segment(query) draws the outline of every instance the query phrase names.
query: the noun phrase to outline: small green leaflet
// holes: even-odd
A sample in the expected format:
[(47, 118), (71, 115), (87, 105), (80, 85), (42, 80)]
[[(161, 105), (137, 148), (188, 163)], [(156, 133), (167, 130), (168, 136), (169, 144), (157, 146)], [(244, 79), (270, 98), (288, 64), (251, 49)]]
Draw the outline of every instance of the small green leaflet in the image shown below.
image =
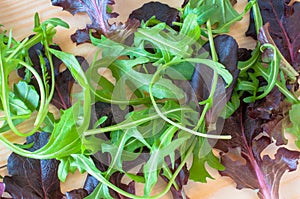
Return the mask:
[(289, 117), (292, 124), (292, 127), (287, 129), (286, 131), (296, 136), (296, 140), (295, 143), (299, 149), (300, 147), (300, 122), (299, 118), (300, 114), (300, 104), (294, 104), (289, 112)]

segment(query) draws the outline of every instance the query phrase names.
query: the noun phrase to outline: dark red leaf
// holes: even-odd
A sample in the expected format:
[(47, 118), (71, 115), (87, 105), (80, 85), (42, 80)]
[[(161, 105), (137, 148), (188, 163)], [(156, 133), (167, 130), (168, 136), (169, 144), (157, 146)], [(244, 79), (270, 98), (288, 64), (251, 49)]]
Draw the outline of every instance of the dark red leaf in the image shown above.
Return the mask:
[(175, 22), (179, 14), (179, 12), (178, 10), (167, 5), (159, 2), (148, 2), (150, 3), (145, 3), (142, 7), (135, 10), (129, 15), (129, 19), (136, 19), (140, 21), (146, 21), (150, 19), (150, 18), (154, 16), (160, 21), (164, 22), (170, 26), (172, 26), (172, 23)]
[(87, 13), (92, 21), (92, 24), (88, 24), (84, 29), (77, 30), (76, 33), (71, 36), (72, 41), (80, 44), (86, 42), (90, 42), (89, 35), (89, 31), (92, 30), (94, 36), (99, 37), (103, 35), (117, 41), (124, 41), (139, 25), (138, 21), (133, 20), (129, 20), (124, 24), (121, 23), (117, 24), (109, 24), (108, 20), (111, 18), (115, 18), (119, 15), (117, 13), (113, 13), (107, 12), (107, 7), (115, 4), (114, 0), (52, 0), (52, 5), (61, 7), (65, 10), (69, 12), (74, 15), (78, 13)]
[(287, 144), (287, 140), (284, 138), (283, 131), (283, 123), (286, 119), (285, 115), (289, 114), (288, 113), (289, 107), (292, 105), (289, 103), (284, 101), (284, 97), (280, 91), (279, 92), (278, 88), (274, 88), (269, 94), (268, 96), (261, 100), (259, 100), (254, 103), (249, 105), (248, 108), (248, 112), (250, 117), (254, 119), (259, 119), (263, 120), (263, 124), (261, 126), (262, 130), (268, 134), (268, 135), (276, 140), (276, 145), (280, 145)]
[(69, 199), (82, 199), (86, 197), (87, 195), (88, 197), (88, 192), (84, 189), (80, 188), (82, 189), (76, 189), (66, 193), (66, 198)]
[(71, 102), (70, 94), (71, 94), (72, 87), (75, 81), (71, 74), (71, 73), (67, 68), (66, 70), (60, 73), (56, 76), (55, 89), (55, 90), (51, 103), (57, 107), (58, 109), (62, 109), (65, 110), (71, 106), (72, 105)]
[[(265, 115), (258, 113), (258, 117), (253, 117), (250, 106), (243, 108), (244, 110), (241, 109), (225, 121), (224, 127), (222, 133), (233, 136), (231, 140), (219, 140), (214, 147), (222, 151), (220, 154), (221, 158), (221, 163), (225, 166), (225, 170), (221, 172), (221, 175), (228, 176), (236, 182), (238, 189), (246, 188), (257, 189), (259, 190), (258, 194), (260, 198), (267, 199), (278, 199), (278, 188), (282, 175), (287, 171), (292, 171), (296, 170), (297, 164), (300, 154), (298, 151), (291, 151), (285, 148), (279, 148), (275, 154), (275, 159), (271, 159), (268, 155), (261, 157), (261, 153), (266, 147), (272, 143), (272, 137), (262, 134), (266, 120), (259, 117)], [(267, 128), (271, 128), (273, 123), (269, 123)], [(253, 107), (256, 105), (250, 105)]]
[[(300, 3), (296, 1), (293, 5), (289, 5), (290, 0), (258, 0), (259, 5), (264, 24), (269, 23), (269, 32), (276, 45), (282, 54), (291, 65), (293, 65), (296, 70), (300, 70), (300, 52), (299, 54), (300, 46), (300, 26), (298, 25), (298, 21), (300, 18)], [(256, 37), (255, 30), (254, 21), (252, 20), (247, 34), (251, 36)]]
[[(237, 69), (238, 57), (238, 45), (234, 38), (228, 35), (222, 35), (214, 37), (215, 48), (218, 56), (219, 62), (223, 64), (229, 71), (233, 77), (233, 82), (227, 89), (224, 80), (219, 76), (217, 86), (215, 93), (214, 100), (215, 103), (206, 116), (206, 120), (211, 124), (215, 123), (220, 113), (223, 109), (227, 102), (230, 98), (239, 74), (239, 70)], [(206, 100), (209, 96), (211, 88), (213, 81), (213, 70), (201, 64), (197, 64), (195, 68), (196, 69), (193, 75), (190, 83), (192, 88), (194, 91), (198, 101)], [(210, 53), (211, 51), (209, 43), (206, 43), (200, 51), (208, 52)]]
[[(39, 160), (35, 159), (25, 158), (14, 153), (12, 153), (8, 159), (8, 171), (10, 176), (5, 176), (3, 181), (6, 186), (6, 191), (15, 199), (43, 199), (47, 198), (56, 199), (61, 199), (63, 195), (60, 190), (60, 182), (57, 175), (58, 161), (53, 159), (51, 160)], [(49, 133), (37, 133), (27, 138), (27, 143), (34, 143), (33, 147), (28, 150), (34, 151), (40, 148), (45, 145), (48, 141)]]
[[(112, 183), (123, 190), (129, 193), (134, 194), (135, 194), (135, 183), (136, 182), (132, 181), (127, 184), (125, 184), (121, 182), (124, 175), (124, 174), (119, 172), (115, 172), (115, 173), (111, 175), (110, 180), (111, 184)], [(129, 198), (122, 195), (118, 192), (115, 191), (111, 189), (109, 189), (110, 193), (111, 196), (116, 199), (129, 199)]]

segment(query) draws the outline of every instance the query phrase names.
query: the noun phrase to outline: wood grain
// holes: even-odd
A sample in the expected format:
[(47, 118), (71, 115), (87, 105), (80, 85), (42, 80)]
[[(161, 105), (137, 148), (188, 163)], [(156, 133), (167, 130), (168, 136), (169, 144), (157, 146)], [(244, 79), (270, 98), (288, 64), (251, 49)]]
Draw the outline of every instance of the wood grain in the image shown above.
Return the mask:
[[(76, 47), (69, 39), (70, 35), (78, 28), (83, 28), (86, 23), (90, 23), (88, 17), (82, 14), (74, 16), (66, 12), (62, 12), (60, 8), (51, 6), (50, 0), (0, 0), (0, 24), (4, 25), (5, 29), (13, 29), (13, 34), (15, 38), (20, 40), (32, 33), (33, 21), (34, 12), (39, 12), (42, 21), (51, 17), (58, 17), (68, 22), (71, 28), (68, 30), (61, 28), (58, 29), (58, 33), (54, 41), (59, 44), (64, 50), (75, 54), (87, 57), (91, 57), (94, 51), (90, 45), (81, 45)], [(191, 199), (230, 199), (234, 198), (251, 199), (257, 198), (255, 191), (251, 190), (235, 190), (235, 184), (228, 178), (224, 177), (220, 177), (216, 171), (210, 170), (216, 180), (208, 180), (207, 184), (196, 183), (192, 181), (184, 188)], [(280, 193), (281, 199), (295, 199), (300, 198), (300, 190), (298, 186), (300, 183), (300, 171), (285, 174), (281, 184)], [(231, 29), (231, 33), (236, 39), (241, 47), (254, 48), (255, 42), (249, 38), (245, 38), (244, 33), (247, 28), (248, 20), (248, 15), (244, 20), (235, 24)], [(117, 20), (124, 21), (132, 10), (142, 5), (147, 0), (125, 0), (117, 3), (114, 9), (121, 14)], [(70, 175), (66, 183), (62, 183), (63, 192), (71, 189), (83, 186), (85, 175), (76, 174)], [(0, 166), (5, 165), (10, 151), (0, 143)], [(11, 133), (7, 133), (8, 138), (19, 143), (25, 141)], [(181, 1), (175, 0), (165, 0), (163, 1), (179, 8)], [(241, 12), (246, 3), (246, 0), (239, 0), (236, 8)], [(25, 130), (32, 126), (32, 121), (28, 121), (26, 125), (19, 128)], [(159, 192), (163, 187), (164, 183), (162, 182), (156, 187), (155, 192)], [(7, 175), (6, 169), (0, 169), (0, 175)], [(138, 194), (142, 191), (140, 186), (138, 186)], [(170, 194), (162, 198), (171, 198)]]

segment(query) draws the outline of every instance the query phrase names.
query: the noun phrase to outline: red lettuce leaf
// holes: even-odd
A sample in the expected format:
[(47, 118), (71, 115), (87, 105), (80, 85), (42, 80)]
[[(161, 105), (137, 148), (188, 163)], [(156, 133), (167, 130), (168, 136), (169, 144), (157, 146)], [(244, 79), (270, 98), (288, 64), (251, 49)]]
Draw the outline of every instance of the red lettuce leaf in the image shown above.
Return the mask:
[(88, 192), (84, 189), (80, 188), (82, 189), (76, 189), (66, 193), (66, 199), (82, 199), (86, 197), (87, 195), (88, 197)]
[[(215, 49), (218, 56), (218, 61), (226, 67), (233, 77), (233, 80), (230, 86), (226, 89), (226, 84), (222, 78), (218, 76), (218, 80), (214, 98), (214, 102), (213, 107), (209, 111), (206, 118), (207, 122), (211, 124), (215, 123), (221, 112), (228, 101), (231, 97), (233, 89), (235, 85), (240, 71), (237, 67), (238, 59), (238, 45), (235, 39), (228, 35), (219, 35), (214, 38)], [(202, 64), (196, 64), (195, 71), (190, 82), (193, 92), (196, 96), (198, 101), (204, 100), (208, 98), (210, 94), (210, 90), (213, 82), (213, 70)], [(200, 50), (199, 54), (201, 54), (201, 51), (211, 53), (211, 51), (209, 43), (206, 43), (201, 50)], [(187, 97), (191, 98), (192, 94)], [(191, 101), (195, 99), (189, 99)]]
[(52, 5), (61, 7), (65, 10), (69, 12), (74, 15), (78, 13), (87, 13), (93, 23), (87, 25), (86, 28), (77, 30), (71, 37), (72, 41), (80, 44), (86, 42), (90, 42), (89, 33), (91, 29), (93, 36), (100, 38), (101, 35), (103, 35), (117, 41), (121, 42), (125, 40), (140, 24), (135, 20), (129, 20), (124, 24), (121, 23), (117, 24), (109, 24), (108, 20), (111, 18), (114, 18), (118, 16), (118, 14), (114, 12), (108, 12), (107, 8), (115, 4), (114, 0), (52, 0)]
[[(298, 21), (300, 18), (300, 2), (296, 2), (292, 5), (289, 4), (291, 0), (284, 0), (280, 1), (276, 0), (258, 0), (259, 6), (264, 24), (269, 23), (269, 32), (276, 45), (282, 54), (286, 59), (296, 70), (300, 70), (300, 52), (299, 54), (300, 46), (300, 26), (298, 25)], [(254, 24), (253, 15), (252, 17), (251, 23), (247, 32), (247, 35), (256, 38), (255, 28)]]
[(0, 183), (0, 198), (1, 198), (4, 192), (5, 188), (5, 184), (1, 182)]
[[(134, 194), (135, 194), (135, 183), (136, 182), (132, 181), (127, 184), (121, 182), (123, 177), (124, 177), (124, 173), (116, 172), (115, 173), (111, 175), (110, 180), (111, 184), (112, 183), (123, 190), (124, 190), (129, 193)], [(109, 189), (110, 194), (113, 198), (118, 199), (129, 199), (129, 198), (124, 196), (117, 192), (111, 189)]]
[[(60, 182), (57, 175), (58, 161), (53, 159), (49, 160), (41, 160), (26, 158), (18, 155), (13, 152), (8, 159), (8, 171), (10, 176), (5, 176), (3, 180), (6, 187), (5, 191), (9, 193), (13, 198), (35, 199), (48, 198), (57, 199), (61, 199), (63, 195), (60, 190)], [(45, 145), (48, 141), (49, 133), (37, 133), (27, 138), (27, 143), (34, 143), (33, 147), (28, 150), (30, 151), (34, 151), (40, 148)]]
[[(287, 171), (292, 171), (296, 170), (300, 153), (297, 151), (291, 151), (285, 148), (280, 148), (276, 151), (274, 160), (267, 155), (261, 156), (262, 151), (273, 142), (273, 135), (263, 134), (264, 125), (268, 122), (274, 121), (272, 117), (278, 118), (274, 116), (266, 116), (270, 119), (263, 119), (266, 115), (265, 110), (261, 108), (269, 102), (261, 102), (260, 105), (251, 104), (248, 106), (243, 105), (244, 109), (240, 108), (236, 113), (226, 120), (223, 129), (222, 134), (228, 134), (232, 136), (232, 140), (219, 140), (214, 147), (220, 150), (221, 163), (225, 166), (225, 170), (220, 172), (221, 175), (231, 177), (236, 183), (238, 189), (246, 188), (257, 189), (259, 190), (258, 195), (260, 198), (269, 199), (278, 199), (279, 184), (282, 176)], [(272, 128), (273, 123), (269, 123), (269, 128)]]
[(136, 19), (140, 21), (146, 21), (150, 19), (151, 17), (155, 16), (157, 20), (164, 22), (170, 26), (172, 26), (172, 23), (176, 21), (179, 15), (179, 11), (178, 10), (167, 5), (159, 2), (150, 2), (143, 5), (143, 6), (133, 11), (132, 12), (129, 16), (129, 19)]

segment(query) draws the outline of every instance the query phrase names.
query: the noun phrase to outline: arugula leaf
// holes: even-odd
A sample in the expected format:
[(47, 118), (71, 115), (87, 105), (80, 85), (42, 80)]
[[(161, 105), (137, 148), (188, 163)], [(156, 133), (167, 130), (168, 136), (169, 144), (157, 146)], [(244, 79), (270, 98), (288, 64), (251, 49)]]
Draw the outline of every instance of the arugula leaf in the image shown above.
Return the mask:
[(239, 15), (235, 9), (233, 7), (230, 1), (228, 0), (199, 0), (201, 1), (194, 0), (190, 0), (188, 6), (187, 11), (185, 11), (189, 13), (191, 12), (196, 14), (199, 16), (198, 21), (200, 25), (207, 21), (209, 19), (211, 20), (211, 24), (215, 24), (218, 26), (216, 27), (221, 27), (233, 19), (237, 18)]
[(207, 178), (209, 178), (213, 179), (213, 178), (208, 172), (205, 166), (206, 164), (206, 163), (212, 168), (216, 169), (220, 171), (222, 171), (226, 168), (220, 163), (219, 159), (211, 152), (210, 152), (206, 155), (203, 157), (199, 157), (199, 155), (194, 153), (193, 158), (192, 166), (189, 171), (190, 173), (190, 174), (189, 178), (197, 182), (207, 183)]
[(70, 108), (65, 111), (62, 112), (62, 115), (60, 121), (54, 125), (54, 128), (50, 138), (47, 144), (40, 149), (34, 152), (39, 155), (37, 156), (41, 156), (52, 157), (58, 159), (69, 156), (71, 154), (81, 153), (81, 141), (82, 137), (80, 133), (77, 128), (76, 114), (75, 114), (78, 109), (79, 104), (77, 103)]

